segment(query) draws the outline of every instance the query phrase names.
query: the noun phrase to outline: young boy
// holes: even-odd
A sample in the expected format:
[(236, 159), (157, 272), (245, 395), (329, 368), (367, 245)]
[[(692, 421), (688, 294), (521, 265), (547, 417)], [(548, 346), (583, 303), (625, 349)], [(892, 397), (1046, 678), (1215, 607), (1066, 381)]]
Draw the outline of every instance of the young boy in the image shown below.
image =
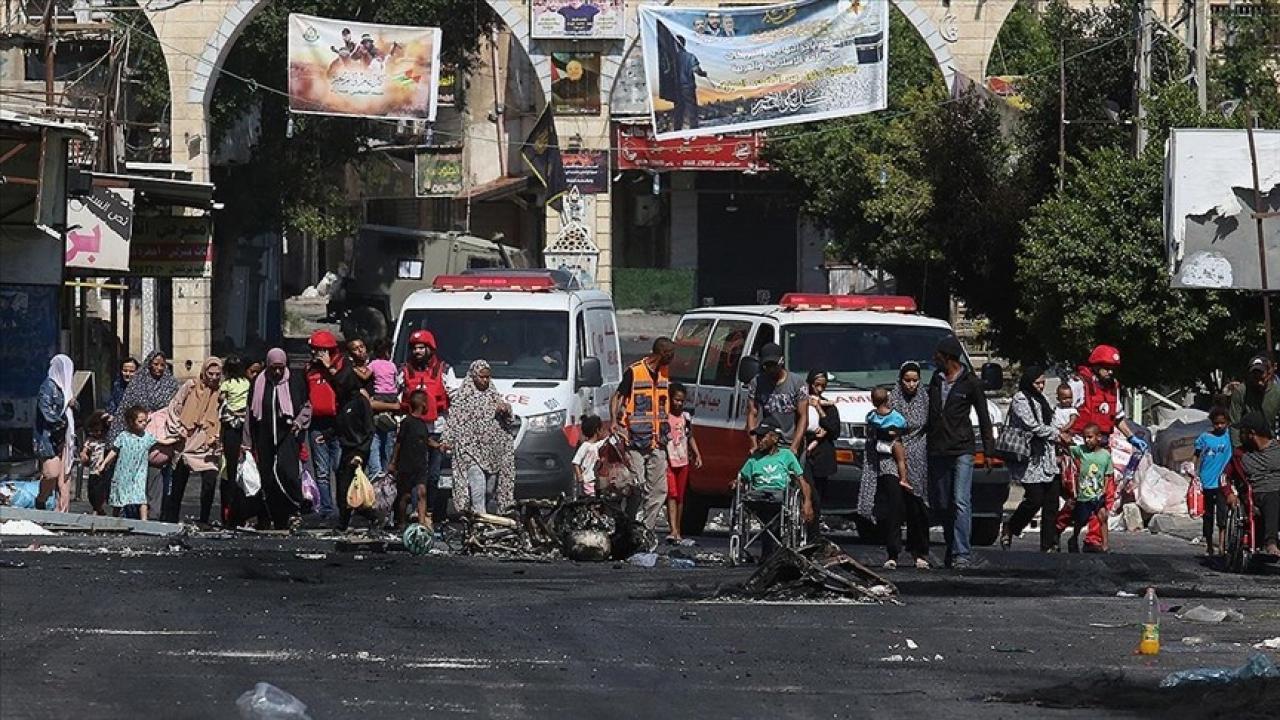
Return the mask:
[(1075, 423), (1078, 416), (1078, 411), (1074, 405), (1074, 394), (1070, 384), (1064, 383), (1058, 387), (1056, 393), (1057, 407), (1054, 411), (1053, 419), (1051, 424), (1054, 430), (1058, 431), (1060, 436), (1070, 436), (1070, 429)]
[(669, 433), (667, 447), (668, 468), (667, 473), (667, 514), (670, 533), (665, 540), (670, 544), (690, 546), (695, 542), (683, 537), (681, 533), (685, 491), (687, 487), (690, 467), (700, 468), (702, 464), (700, 452), (692, 433), (692, 416), (684, 410), (687, 390), (681, 383), (671, 383), (669, 390), (669, 400), (670, 404), (668, 416)]
[(153, 447), (163, 444), (178, 444), (184, 441), (182, 437), (175, 437), (167, 443), (162, 443), (145, 430), (151, 417), (143, 407), (134, 405), (125, 411), (125, 431), (118, 434), (104, 464), (105, 468), (114, 465), (109, 504), (119, 513), (130, 519), (147, 520), (149, 515), (147, 495), (147, 483), (150, 453)]
[(578, 491), (582, 496), (591, 497), (596, 495), (597, 467), (600, 461), (599, 450), (608, 435), (599, 416), (587, 415), (582, 418), (581, 429), (583, 440), (577, 450), (573, 459), (574, 470)]
[[(1225, 539), (1227, 512), (1227, 492), (1221, 487), (1226, 468), (1232, 457), (1233, 449), (1229, 432), (1229, 420), (1227, 411), (1222, 408), (1216, 408), (1208, 414), (1213, 428), (1198, 436), (1194, 444), (1197, 474), (1203, 490), (1205, 506), (1203, 521), (1203, 532), (1206, 543), (1206, 554), (1211, 556), (1221, 549)], [(1216, 517), (1218, 532), (1217, 543), (1213, 531)]]
[(88, 495), (94, 515), (106, 515), (107, 500), (110, 489), (110, 477), (106, 470), (106, 462), (109, 450), (106, 437), (110, 422), (110, 416), (104, 411), (100, 410), (93, 413), (87, 422), (86, 429), (87, 438), (81, 450), (79, 460), (88, 473)]
[[(892, 408), (889, 391), (881, 386), (871, 391), (872, 411), (866, 416), (867, 442), (864, 454), (863, 478), (875, 478), (877, 496), (884, 510), (878, 516), (883, 524), (887, 558), (883, 567), (890, 570), (897, 568), (897, 560), (902, 548), (902, 529), (907, 499), (903, 493), (910, 494), (912, 490), (906, 466), (905, 449), (899, 437), (906, 431), (906, 419)], [(921, 543), (919, 538), (912, 538), (911, 550), (919, 566), (921, 560), (927, 563), (927, 538)]]
[[(781, 428), (765, 420), (752, 431), (757, 440), (757, 448), (748, 458), (739, 472), (739, 480), (747, 484), (750, 492), (756, 496), (746, 501), (747, 506), (760, 518), (775, 518), (772, 529), (775, 534), (780, 532), (781, 507), (784, 494), (789, 482), (798, 483), (802, 493), (802, 521), (808, 524), (813, 519), (812, 490), (796, 457), (790, 448), (780, 446), (782, 435)], [(762, 561), (772, 553), (775, 545), (767, 532), (762, 539)]]
[(1109, 450), (1102, 447), (1102, 434), (1098, 424), (1090, 423), (1083, 428), (1084, 445), (1071, 447), (1072, 456), (1079, 464), (1075, 489), (1075, 504), (1072, 517), (1073, 534), (1068, 543), (1068, 551), (1074, 553), (1079, 552), (1078, 538), (1081, 530), (1088, 525), (1090, 518), (1097, 517), (1100, 527), (1102, 552), (1109, 552), (1109, 536), (1106, 517), (1105, 488), (1115, 475)]
[(417, 492), (417, 515), (419, 524), (428, 530), (432, 530), (432, 522), (427, 510), (428, 504), (428, 455), (431, 450), (440, 447), (440, 442), (434, 431), (433, 423), (426, 421), (428, 397), (425, 391), (418, 389), (411, 393), (409, 399), (410, 412), (400, 423), (387, 471), (395, 477), (397, 492), (395, 504), (395, 525), (398, 530), (406, 524), (407, 507), (416, 488)]
[(1271, 426), (1262, 413), (1255, 411), (1244, 416), (1238, 425), (1242, 444), (1246, 451), (1242, 461), (1246, 479), (1251, 486), (1254, 504), (1261, 512), (1260, 532), (1258, 536), (1266, 554), (1280, 557), (1280, 464), (1280, 443), (1275, 442)]

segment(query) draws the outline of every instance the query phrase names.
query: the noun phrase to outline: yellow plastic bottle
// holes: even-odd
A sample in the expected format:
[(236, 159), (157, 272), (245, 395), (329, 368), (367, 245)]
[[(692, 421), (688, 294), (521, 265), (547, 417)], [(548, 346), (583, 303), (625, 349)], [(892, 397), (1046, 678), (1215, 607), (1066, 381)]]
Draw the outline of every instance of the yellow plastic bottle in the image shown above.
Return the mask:
[(1138, 649), (1139, 655), (1158, 655), (1160, 648), (1159, 611), (1157, 593), (1153, 587), (1149, 587), (1145, 593), (1146, 613), (1142, 628), (1140, 643)]

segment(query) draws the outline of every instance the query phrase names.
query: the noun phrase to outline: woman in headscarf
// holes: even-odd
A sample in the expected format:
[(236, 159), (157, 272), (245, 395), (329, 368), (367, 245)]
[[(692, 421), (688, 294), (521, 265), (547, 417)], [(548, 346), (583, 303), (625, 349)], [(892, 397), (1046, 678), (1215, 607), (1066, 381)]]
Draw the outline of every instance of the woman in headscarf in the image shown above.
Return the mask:
[(1040, 548), (1042, 552), (1054, 552), (1057, 548), (1056, 520), (1060, 488), (1054, 441), (1058, 433), (1052, 426), (1054, 413), (1043, 393), (1045, 382), (1044, 369), (1037, 366), (1027, 366), (1020, 380), (1019, 390), (1014, 396), (1010, 406), (1008, 427), (1028, 432), (1031, 437), (1029, 459), (1008, 461), (1011, 478), (1022, 486), (1024, 493), (1023, 499), (1002, 529), (1000, 544), (1005, 549), (1010, 547), (1014, 535), (1020, 534), (1037, 512), (1041, 513), (1040, 536)]
[(821, 521), (821, 500), (826, 490), (829, 479), (837, 473), (837, 463), (835, 443), (840, 434), (840, 416), (835, 404), (823, 396), (829, 381), (826, 372), (814, 370), (808, 374), (807, 383), (809, 391), (808, 410), (809, 417), (805, 437), (806, 443), (805, 468), (815, 493), (813, 498), (814, 516), (809, 532), (811, 539), (815, 539), (820, 535)]
[[(305, 377), (302, 373), (291, 373), (287, 366), (287, 356), (281, 348), (274, 348), (267, 353), (267, 369), (254, 379), (243, 438), (242, 452), (251, 454), (256, 461), (261, 479), (261, 495), (260, 526), (287, 529), (299, 518), (303, 507), (300, 473), (300, 448), (310, 421), (311, 411)], [(227, 471), (234, 476), (234, 468)]]
[(467, 378), (460, 387), (450, 393), (450, 416), (444, 432), (444, 445), (452, 451), (454, 487), (453, 498), (457, 512), (487, 512), (487, 489), (490, 482), (496, 483), (494, 498), (498, 512), (505, 512), (513, 507), (515, 474), (514, 457), (514, 439), (504, 426), (511, 415), (511, 408), (492, 385), (490, 365), (483, 360), (475, 360), (470, 367)]
[(120, 365), (120, 372), (112, 384), (111, 395), (105, 409), (108, 415), (113, 417), (126, 409), (121, 406), (126, 389), (139, 369), (140, 365), (136, 358), (131, 356), (125, 358)]
[(36, 456), (41, 462), (41, 481), (35, 507), (44, 510), (49, 495), (57, 490), (56, 510), (68, 512), (71, 499), (69, 471), (75, 454), (75, 424), (74, 417), (75, 399), (73, 387), (74, 365), (68, 356), (60, 354), (52, 358), (47, 376), (38, 390), (34, 435)]
[[(890, 392), (890, 407), (906, 419), (906, 432), (900, 437), (905, 449), (908, 480), (911, 486), (911, 492), (903, 492), (907, 547), (914, 557), (916, 569), (929, 569), (928, 468), (927, 446), (925, 429), (929, 415), (929, 393), (921, 391), (922, 370), (918, 363), (909, 361), (900, 365), (898, 381)], [(863, 481), (860, 486), (857, 510), (858, 515), (876, 520), (876, 483)], [(901, 532), (900, 528), (887, 529), (893, 532)]]
[[(164, 352), (154, 349), (144, 360), (143, 367), (133, 378), (124, 391), (120, 405), (121, 411), (113, 416), (108, 442), (113, 443), (116, 436), (124, 430), (124, 410), (139, 405), (154, 416), (158, 411), (166, 410), (179, 388), (179, 383), (173, 375)], [(170, 485), (172, 477), (172, 466), (167, 464), (160, 468), (152, 467), (148, 473), (147, 493), (149, 508), (161, 508), (165, 489)]]
[(222, 361), (214, 356), (204, 360), (199, 376), (184, 383), (169, 404), (170, 427), (183, 441), (175, 470), (162, 504), (161, 521), (175, 523), (179, 521), (186, 487), (192, 473), (199, 475), (201, 485), (200, 524), (208, 524), (219, 471), (220, 437), (221, 425), (219, 407), (222, 376)]

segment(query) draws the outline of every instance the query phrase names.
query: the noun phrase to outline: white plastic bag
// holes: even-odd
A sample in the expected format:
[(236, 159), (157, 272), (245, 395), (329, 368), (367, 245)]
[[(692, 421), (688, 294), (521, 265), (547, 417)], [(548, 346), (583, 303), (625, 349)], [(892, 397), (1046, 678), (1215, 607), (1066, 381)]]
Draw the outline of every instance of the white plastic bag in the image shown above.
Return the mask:
[(261, 479), (256, 462), (250, 453), (245, 453), (239, 465), (236, 479), (237, 483), (247, 497), (257, 496), (261, 489)]

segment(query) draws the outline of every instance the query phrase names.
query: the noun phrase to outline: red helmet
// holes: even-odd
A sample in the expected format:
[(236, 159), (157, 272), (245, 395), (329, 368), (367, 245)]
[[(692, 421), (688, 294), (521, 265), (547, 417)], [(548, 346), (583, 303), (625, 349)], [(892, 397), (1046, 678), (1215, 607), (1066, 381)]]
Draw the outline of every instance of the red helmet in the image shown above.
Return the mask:
[(337, 350), (339, 346), (337, 339), (332, 332), (324, 330), (317, 330), (312, 333), (309, 342), (310, 347), (316, 349)]
[(409, 338), (409, 347), (420, 344), (424, 344), (430, 348), (436, 349), (436, 342), (434, 336), (430, 331), (423, 329), (413, 331)]
[(1115, 368), (1120, 367), (1121, 363), (1120, 353), (1115, 347), (1108, 345), (1099, 345), (1093, 350), (1088, 359), (1089, 366), (1097, 366)]

